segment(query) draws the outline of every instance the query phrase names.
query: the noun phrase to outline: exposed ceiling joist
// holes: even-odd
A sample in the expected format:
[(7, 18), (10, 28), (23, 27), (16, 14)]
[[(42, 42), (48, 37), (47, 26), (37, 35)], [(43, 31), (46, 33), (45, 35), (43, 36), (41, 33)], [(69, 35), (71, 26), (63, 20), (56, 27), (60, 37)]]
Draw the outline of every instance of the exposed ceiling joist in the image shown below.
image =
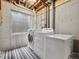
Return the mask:
[[(45, 4), (48, 4), (50, 2), (51, 3), (51, 1), (53, 1), (53, 0), (6, 0), (10, 2), (13, 3), (14, 1), (16, 3), (30, 9), (33, 9), (33, 8), (35, 9), (38, 10), (42, 5), (44, 8)], [(44, 5), (44, 6), (43, 5)]]

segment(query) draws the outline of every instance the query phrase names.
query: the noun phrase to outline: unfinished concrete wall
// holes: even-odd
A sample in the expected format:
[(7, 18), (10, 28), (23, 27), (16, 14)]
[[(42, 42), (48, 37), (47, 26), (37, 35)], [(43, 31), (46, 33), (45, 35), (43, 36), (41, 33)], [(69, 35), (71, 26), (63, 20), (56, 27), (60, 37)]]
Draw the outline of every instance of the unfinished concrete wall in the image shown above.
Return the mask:
[(55, 23), (56, 27), (56, 32), (58, 33), (62, 33), (75, 34), (79, 32), (79, 0), (70, 0), (70, 1), (64, 4), (57, 7), (56, 8), (56, 25)]
[(0, 27), (0, 31), (1, 35), (0, 36), (0, 47), (1, 49), (5, 48), (3, 49), (7, 48), (6, 49), (10, 48), (10, 43), (9, 45), (10, 41), (10, 37), (11, 39), (10, 33), (11, 35), (10, 24), (11, 15), (10, 12), (10, 4), (6, 2), (3, 2), (2, 0), (2, 13), (3, 19), (2, 20), (3, 22), (1, 26)]
[[(5, 1), (1, 1), (3, 2), (2, 5), (2, 13), (3, 17), (2, 21), (3, 21), (2, 25), (0, 27), (0, 49), (8, 49), (12, 48), (11, 45), (12, 36), (11, 38), (12, 30), (12, 23), (11, 18), (12, 20), (11, 9), (12, 9), (24, 12), (25, 13), (27, 13), (33, 15), (32, 13), (33, 12), (26, 9), (23, 9), (19, 7), (17, 7), (13, 5), (12, 5), (9, 3)], [(13, 41), (12, 40), (12, 42), (13, 42)]]
[[(79, 25), (78, 27), (79, 23), (79, 0), (71, 0), (61, 5), (56, 7), (56, 17), (55, 21), (56, 21), (55, 25), (56, 29), (55, 28), (56, 32), (56, 33), (60, 33), (71, 34), (78, 34), (79, 30)], [(53, 25), (52, 23), (53, 23), (52, 19), (53, 21), (52, 10), (52, 5), (50, 8), (50, 26), (52, 29)], [(40, 23), (39, 20), (40, 18), (41, 20), (40, 16), (41, 18), (41, 14), (37, 16), (38, 18), (37, 17), (38, 21), (37, 19), (38, 23)], [(43, 12), (45, 11), (40, 10)], [(39, 12), (40, 14), (40, 11)], [(45, 14), (45, 13), (44, 12), (44, 14)]]

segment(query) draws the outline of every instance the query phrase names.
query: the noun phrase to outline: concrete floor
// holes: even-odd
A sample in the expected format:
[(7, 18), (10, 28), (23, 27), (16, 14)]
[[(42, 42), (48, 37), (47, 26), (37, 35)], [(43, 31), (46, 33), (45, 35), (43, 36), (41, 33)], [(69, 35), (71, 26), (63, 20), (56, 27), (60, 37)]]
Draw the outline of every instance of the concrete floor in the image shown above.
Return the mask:
[(28, 47), (24, 47), (16, 49), (5, 51), (6, 52), (1, 52), (1, 54), (0, 59), (40, 59), (42, 58), (38, 57), (39, 56), (35, 54), (33, 50)]

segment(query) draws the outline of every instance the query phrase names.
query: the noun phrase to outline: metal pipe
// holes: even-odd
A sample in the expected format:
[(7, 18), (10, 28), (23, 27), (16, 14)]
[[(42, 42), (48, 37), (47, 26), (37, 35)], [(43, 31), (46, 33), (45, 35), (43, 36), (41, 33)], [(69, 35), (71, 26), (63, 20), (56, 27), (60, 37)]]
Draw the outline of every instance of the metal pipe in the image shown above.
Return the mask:
[(50, 6), (48, 6), (48, 28), (50, 28)]
[(56, 13), (54, 12), (56, 12), (55, 7), (55, 0), (53, 0), (53, 6), (52, 4), (53, 12), (53, 25), (52, 23), (54, 31), (55, 33), (55, 17)]
[(46, 25), (45, 23), (46, 27), (47, 29), (48, 27), (48, 11), (47, 13), (48, 9), (48, 6), (46, 4)]
[[(49, 4), (47, 4), (42, 0), (41, 1), (46, 8), (46, 25), (45, 23), (46, 27), (46, 28), (50, 28), (50, 9)], [(47, 13), (47, 11), (48, 11), (48, 12)]]

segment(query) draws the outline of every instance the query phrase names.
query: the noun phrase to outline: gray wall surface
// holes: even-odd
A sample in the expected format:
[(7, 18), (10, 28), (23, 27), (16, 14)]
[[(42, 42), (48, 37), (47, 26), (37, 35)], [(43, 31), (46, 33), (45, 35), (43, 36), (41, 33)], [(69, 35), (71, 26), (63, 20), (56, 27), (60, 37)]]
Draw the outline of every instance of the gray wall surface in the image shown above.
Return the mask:
[[(11, 24), (10, 19), (11, 19), (10, 8), (10, 4), (6, 2), (7, 3), (3, 2), (2, 7), (2, 13), (3, 17), (2, 21), (3, 21), (2, 25), (0, 27), (0, 35), (1, 33), (0, 38), (0, 49), (5, 49), (6, 47), (6, 49), (10, 48), (10, 43), (9, 45), (11, 37), (10, 33), (11, 35), (11, 30), (10, 29), (11, 25), (9, 24)], [(7, 6), (7, 7), (6, 8), (6, 6)]]
[[(3, 50), (12, 48), (11, 45), (12, 35), (11, 37), (12, 31), (12, 23), (11, 18), (12, 20), (11, 10), (13, 9), (24, 12), (25, 13), (31, 15), (33, 15), (32, 11), (28, 10), (29, 9), (24, 9), (17, 7), (12, 4), (9, 3), (5, 1), (3, 1), (2, 8), (2, 13), (3, 17), (2, 21), (3, 21), (2, 25), (0, 27), (0, 49), (5, 49)], [(13, 41), (12, 40), (12, 42), (13, 42)], [(15, 43), (15, 42), (14, 41), (14, 43)]]
[(62, 5), (57, 7), (56, 10), (56, 32), (59, 33), (64, 33), (73, 34), (77, 34), (79, 31), (79, 0), (70, 0), (70, 1)]
[[(55, 25), (56, 29), (55, 28), (56, 32), (56, 33), (60, 33), (71, 34), (78, 34), (79, 30), (79, 0), (71, 0), (61, 5), (56, 7), (56, 17), (55, 21), (56, 21)], [(52, 12), (52, 6), (49, 8), (51, 9), (50, 12), (50, 27), (52, 28), (53, 25), (51, 24), (53, 23), (52, 19), (53, 21), (52, 17), (53, 19)], [(41, 20), (41, 15), (38, 15), (37, 18), (38, 23), (36, 24), (41, 24), (39, 21), (40, 18)], [(37, 26), (40, 27), (40, 26), (41, 25)], [(44, 14), (45, 14), (45, 13), (44, 12)]]

